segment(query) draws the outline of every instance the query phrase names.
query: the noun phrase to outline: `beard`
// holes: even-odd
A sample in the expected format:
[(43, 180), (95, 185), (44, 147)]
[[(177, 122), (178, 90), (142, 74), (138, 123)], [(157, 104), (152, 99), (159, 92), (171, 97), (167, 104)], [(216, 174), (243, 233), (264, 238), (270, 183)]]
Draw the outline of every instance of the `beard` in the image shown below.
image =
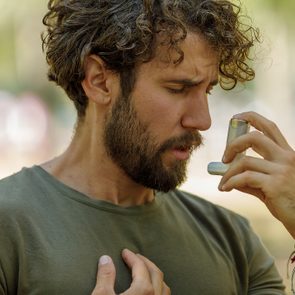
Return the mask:
[(135, 182), (149, 188), (159, 191), (167, 192), (174, 189), (186, 180), (187, 168), (188, 160), (178, 160), (176, 159), (168, 164), (163, 163), (163, 154), (170, 149), (185, 149), (189, 148), (191, 154), (196, 148), (202, 144), (202, 137), (198, 131), (192, 132), (187, 131), (182, 136), (171, 138), (163, 143), (158, 145), (155, 138), (148, 129), (148, 124), (141, 122), (131, 102), (131, 97), (127, 98), (120, 96), (116, 101), (110, 113), (105, 119), (104, 142), (108, 156)]

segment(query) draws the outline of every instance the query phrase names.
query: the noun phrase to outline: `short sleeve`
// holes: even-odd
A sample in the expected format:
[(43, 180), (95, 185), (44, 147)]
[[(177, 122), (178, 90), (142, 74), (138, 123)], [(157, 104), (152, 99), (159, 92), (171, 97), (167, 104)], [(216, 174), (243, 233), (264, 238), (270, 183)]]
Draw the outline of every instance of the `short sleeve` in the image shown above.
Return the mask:
[(4, 274), (1, 263), (0, 266), (0, 295), (7, 295), (6, 289), (7, 290), (5, 277)]
[(283, 284), (282, 279), (275, 265), (274, 259), (267, 250), (263, 244), (261, 240), (255, 233), (247, 221), (246, 223), (245, 221), (243, 231), (244, 231), (243, 235), (244, 239), (245, 247), (248, 259), (249, 274), (249, 278), (248, 295), (280, 295), (285, 294), (285, 288)]

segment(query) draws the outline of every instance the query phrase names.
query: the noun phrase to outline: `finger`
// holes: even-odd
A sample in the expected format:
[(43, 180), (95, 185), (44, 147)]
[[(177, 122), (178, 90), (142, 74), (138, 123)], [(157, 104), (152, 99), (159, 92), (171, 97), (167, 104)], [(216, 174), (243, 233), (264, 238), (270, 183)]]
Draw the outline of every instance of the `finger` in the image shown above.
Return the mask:
[(279, 168), (278, 169), (278, 165), (272, 162), (265, 160), (266, 159), (257, 158), (249, 156), (243, 156), (242, 158), (232, 163), (227, 171), (222, 178), (218, 187), (219, 187), (219, 190), (227, 180), (235, 175), (240, 174), (243, 172), (248, 171), (246, 170), (254, 171), (266, 174), (271, 174), (275, 171), (277, 172)]
[(244, 188), (237, 188), (237, 190), (243, 193), (254, 196), (261, 200), (261, 201), (265, 203), (266, 200), (266, 196), (265, 195), (261, 190), (248, 187)]
[(265, 197), (263, 193), (263, 186), (267, 185), (270, 176), (266, 174), (261, 173), (254, 171), (246, 171), (244, 172), (233, 176), (224, 183), (221, 188), (222, 191), (230, 191), (233, 189), (237, 189), (241, 191), (251, 191), (251, 193), (259, 198), (264, 202), (265, 201)]
[(223, 163), (228, 163), (232, 161), (238, 153), (242, 153), (249, 148), (251, 148), (261, 156), (265, 159), (271, 161), (277, 161), (281, 158), (283, 154), (283, 150), (269, 138), (258, 131), (253, 131), (249, 133), (241, 136), (237, 138), (231, 143), (226, 147), (223, 158)]
[(149, 278), (149, 273), (144, 263), (136, 254), (131, 251), (127, 249), (124, 249), (122, 253), (122, 256), (127, 265), (131, 268), (132, 272), (132, 277), (133, 279), (140, 278), (145, 278), (145, 277)]
[(124, 260), (131, 270), (132, 274), (132, 282), (130, 288), (125, 292), (121, 294), (123, 295), (131, 295), (147, 294), (152, 293), (153, 289), (149, 272), (144, 262), (134, 253), (127, 249), (123, 249), (122, 256)]
[(164, 273), (151, 261), (147, 258), (142, 255), (138, 254), (137, 255), (138, 257), (143, 260), (150, 274), (152, 282), (155, 292), (155, 294), (167, 295), (171, 294), (171, 291), (164, 281)]
[(292, 149), (283, 135), (280, 130), (274, 122), (270, 120), (255, 112), (247, 112), (239, 114), (238, 114), (234, 116), (236, 118), (248, 121), (250, 124), (258, 130), (262, 132), (281, 147), (285, 149)]
[(171, 289), (167, 286), (165, 282), (164, 281), (163, 286), (162, 295), (171, 295)]
[(114, 290), (114, 288), (116, 273), (115, 267), (112, 260), (109, 256), (104, 255), (100, 258), (98, 267), (97, 280), (96, 285), (92, 293), (92, 295), (115, 295)]
[(155, 290), (155, 294), (162, 294), (162, 292), (164, 284), (164, 275), (163, 273), (155, 264), (145, 257), (139, 254), (137, 254), (137, 255), (145, 264), (149, 272), (154, 290)]

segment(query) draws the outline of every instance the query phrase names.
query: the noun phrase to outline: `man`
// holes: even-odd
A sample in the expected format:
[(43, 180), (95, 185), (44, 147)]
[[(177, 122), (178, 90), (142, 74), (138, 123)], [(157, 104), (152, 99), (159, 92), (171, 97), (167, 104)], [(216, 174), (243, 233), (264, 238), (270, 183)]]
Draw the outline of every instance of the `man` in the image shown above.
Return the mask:
[[(24, 169), (15, 175), (2, 180), (0, 186), (0, 294), (128, 294), (278, 294), (284, 294), (284, 288), (273, 261), (244, 218), (199, 198), (175, 189), (185, 180), (187, 163), (192, 151), (202, 144), (201, 131), (207, 130), (211, 123), (206, 96), (218, 82), (225, 88), (233, 88), (238, 81), (244, 82), (253, 79), (254, 73), (248, 64), (249, 51), (257, 37), (255, 29), (240, 24), (239, 8), (228, 1), (186, 0), (179, 1), (123, 0), (50, 0), (44, 22), (48, 29), (42, 40), (49, 66), (49, 78), (62, 87), (74, 102), (78, 113), (77, 129), (71, 144), (63, 154), (42, 165)], [(251, 146), (254, 137), (248, 136), (227, 149), (226, 160), (230, 161), (236, 152)], [(224, 177), (221, 189), (245, 188), (229, 181), (242, 170), (242, 163), (237, 170), (230, 169)], [(265, 132), (265, 119), (254, 113), (240, 115)], [(270, 129), (269, 137), (278, 144)]]

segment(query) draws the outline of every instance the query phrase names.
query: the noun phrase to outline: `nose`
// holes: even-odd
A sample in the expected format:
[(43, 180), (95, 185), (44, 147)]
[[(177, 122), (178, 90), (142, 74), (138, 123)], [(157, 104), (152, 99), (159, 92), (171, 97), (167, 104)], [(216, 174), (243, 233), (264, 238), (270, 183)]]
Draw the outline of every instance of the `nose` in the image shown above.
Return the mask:
[(196, 97), (192, 98), (187, 101), (186, 108), (183, 116), (182, 117), (181, 124), (183, 128), (187, 129), (204, 131), (209, 129), (211, 126), (211, 119), (207, 97), (207, 94), (200, 96), (197, 99)]

